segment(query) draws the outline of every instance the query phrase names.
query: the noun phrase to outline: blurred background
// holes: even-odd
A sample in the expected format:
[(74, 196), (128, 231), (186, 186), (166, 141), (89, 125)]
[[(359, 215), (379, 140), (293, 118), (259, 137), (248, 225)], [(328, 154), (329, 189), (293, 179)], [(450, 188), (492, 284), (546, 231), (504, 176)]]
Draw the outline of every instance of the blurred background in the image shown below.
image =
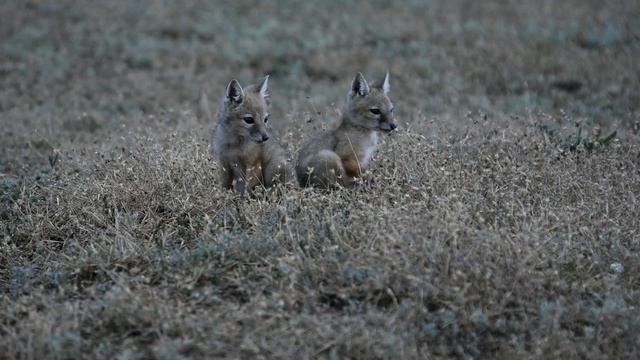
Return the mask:
[(66, 141), (100, 142), (124, 126), (135, 124), (138, 118), (174, 109), (194, 110), (199, 91), (205, 88), (216, 104), (230, 78), (236, 78), (244, 85), (270, 73), (276, 129), (280, 133), (292, 121), (310, 121), (316, 113), (330, 119), (341, 105), (353, 74), (361, 70), (369, 80), (382, 76), (387, 69), (391, 72), (392, 95), (403, 122), (410, 123), (420, 116), (459, 115), (470, 111), (497, 114), (565, 113), (575, 118), (612, 127), (634, 127), (640, 102), (640, 5), (634, 0), (495, 1), (357, 1), (341, 0), (314, 2), (292, 0), (275, 2), (251, 1), (58, 1), (3, 1), (0, 5), (0, 102), (2, 171), (20, 174), (26, 154), (18, 151), (28, 143), (44, 138), (50, 147), (58, 148)]

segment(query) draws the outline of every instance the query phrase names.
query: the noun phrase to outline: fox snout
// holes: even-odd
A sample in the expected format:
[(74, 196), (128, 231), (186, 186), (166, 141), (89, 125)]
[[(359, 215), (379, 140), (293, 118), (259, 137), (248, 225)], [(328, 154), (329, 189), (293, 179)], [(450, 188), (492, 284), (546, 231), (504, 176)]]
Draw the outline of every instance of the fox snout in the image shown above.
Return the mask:
[(385, 122), (380, 124), (380, 129), (383, 131), (391, 131), (395, 129), (396, 129), (397, 125), (395, 123)]
[(266, 133), (253, 133), (250, 135), (250, 139), (255, 142), (258, 143), (262, 143), (268, 140), (269, 139), (269, 135)]
[(397, 128), (397, 124), (391, 119), (385, 119), (379, 123), (379, 129), (383, 131), (388, 132), (392, 131)]

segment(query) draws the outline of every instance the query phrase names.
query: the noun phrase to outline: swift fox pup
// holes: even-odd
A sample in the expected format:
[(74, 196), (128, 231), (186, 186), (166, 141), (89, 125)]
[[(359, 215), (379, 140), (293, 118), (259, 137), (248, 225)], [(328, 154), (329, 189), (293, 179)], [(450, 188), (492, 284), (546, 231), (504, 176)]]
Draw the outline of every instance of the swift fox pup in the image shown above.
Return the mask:
[(347, 99), (340, 125), (335, 129), (326, 132), (308, 141), (301, 149), (296, 168), (296, 173), (301, 186), (317, 186), (321, 187), (348, 186), (354, 182), (354, 178), (361, 177), (369, 166), (378, 146), (378, 131), (390, 132), (396, 128), (393, 112), (393, 105), (388, 95), (390, 89), (388, 72), (382, 81), (369, 85), (361, 73), (358, 73), (353, 80)]
[[(211, 152), (218, 160), (221, 166), (221, 178), (222, 186), (227, 189), (233, 189), (242, 195), (261, 184), (268, 188), (277, 183), (289, 183), (293, 178), (293, 172), (287, 161), (284, 149), (275, 140), (270, 140), (268, 74), (259, 84), (247, 86), (243, 89), (237, 80), (233, 80), (228, 84), (222, 104), (218, 114), (218, 123), (212, 137)], [(200, 100), (200, 110), (209, 121), (213, 121), (210, 108), (206, 94), (202, 93)]]

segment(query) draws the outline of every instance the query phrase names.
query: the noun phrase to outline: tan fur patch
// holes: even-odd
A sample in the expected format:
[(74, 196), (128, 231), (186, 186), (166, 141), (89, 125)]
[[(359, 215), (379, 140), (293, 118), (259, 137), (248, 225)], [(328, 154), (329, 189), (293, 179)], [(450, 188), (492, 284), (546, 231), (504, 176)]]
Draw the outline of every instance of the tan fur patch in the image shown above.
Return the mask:
[(360, 164), (355, 155), (352, 155), (348, 157), (343, 159), (343, 166), (347, 175), (351, 176), (352, 177), (359, 177), (361, 174), (363, 169), (362, 168)]

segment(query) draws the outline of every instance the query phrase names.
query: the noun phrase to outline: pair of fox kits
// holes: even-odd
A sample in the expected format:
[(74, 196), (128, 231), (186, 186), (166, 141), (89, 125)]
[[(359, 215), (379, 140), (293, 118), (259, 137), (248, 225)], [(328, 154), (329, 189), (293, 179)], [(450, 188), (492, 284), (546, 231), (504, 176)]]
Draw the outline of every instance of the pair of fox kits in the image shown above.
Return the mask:
[[(353, 80), (341, 121), (338, 127), (309, 140), (301, 149), (294, 171), (287, 161), (285, 151), (278, 143), (270, 139), (268, 75), (260, 83), (242, 88), (236, 79), (229, 83), (218, 116), (218, 123), (212, 138), (211, 150), (221, 166), (221, 181), (223, 187), (244, 194), (259, 185), (269, 187), (279, 183), (292, 183), (295, 176), (301, 186), (333, 187), (340, 186), (348, 187), (354, 183), (355, 179), (363, 176), (377, 150), (379, 131), (390, 132), (396, 128), (393, 111), (393, 105), (389, 97), (389, 73), (381, 81), (369, 85), (362, 74), (358, 73)], [(206, 118), (212, 121), (211, 110), (206, 96), (203, 92), (200, 101), (201, 110)]]

